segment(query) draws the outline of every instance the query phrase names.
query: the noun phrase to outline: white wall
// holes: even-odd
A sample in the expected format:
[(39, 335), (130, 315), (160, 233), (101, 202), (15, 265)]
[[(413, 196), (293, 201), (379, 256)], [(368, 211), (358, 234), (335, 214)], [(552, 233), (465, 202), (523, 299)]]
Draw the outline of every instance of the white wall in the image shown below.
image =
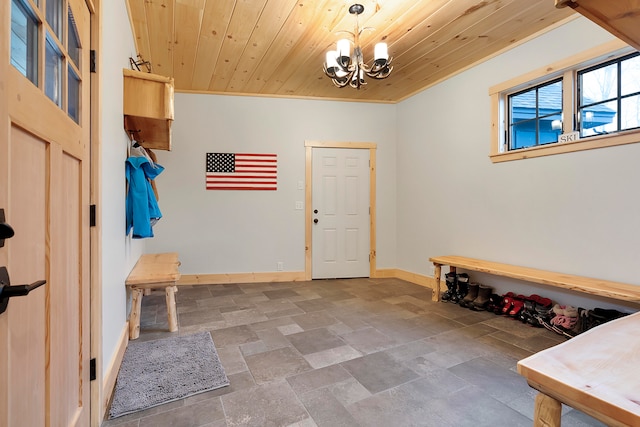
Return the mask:
[[(158, 162), (167, 169), (156, 179), (163, 218), (154, 228), (155, 237), (147, 241), (147, 252), (177, 251), (180, 255), (182, 274), (200, 274), (266, 272), (276, 271), (276, 262), (284, 262), (284, 271), (304, 271), (304, 210), (295, 210), (295, 201), (304, 201), (304, 190), (297, 189), (297, 182), (305, 180), (305, 140), (352, 142), (372, 142), (377, 144), (377, 249), (377, 267), (392, 268), (396, 265), (395, 246), (396, 199), (395, 105), (335, 102), (325, 101), (186, 94), (176, 94), (173, 130), (173, 148), (171, 152), (157, 151)], [(274, 153), (278, 154), (278, 191), (205, 191), (205, 157), (207, 152), (243, 152)], [(332, 84), (328, 80), (319, 84)]]
[(128, 25), (129, 20), (124, 1), (102, 1), (102, 8), (103, 46), (99, 54), (101, 58), (98, 71), (102, 84), (101, 118), (102, 122), (101, 149), (101, 200), (98, 204), (98, 213), (102, 222), (102, 339), (103, 375), (112, 360), (125, 324), (127, 315), (127, 302), (124, 281), (144, 248), (144, 242), (131, 240), (125, 236), (125, 185), (124, 166), (127, 153), (128, 138), (123, 128), (123, 68), (129, 68), (129, 57), (136, 57), (132, 34)]
[[(636, 195), (640, 175), (637, 160), (640, 156), (640, 144), (636, 144), (495, 164), (488, 157), (490, 146), (490, 110), (489, 87), (549, 64), (612, 39), (610, 35), (585, 19), (580, 18), (446, 81), (407, 100), (398, 105), (398, 145), (397, 268), (428, 275), (428, 256), (461, 255), (635, 284), (640, 285), (639, 257), (640, 253), (640, 198)], [(504, 288), (515, 285), (484, 276), (482, 280)], [(537, 289), (553, 296), (549, 289)]]

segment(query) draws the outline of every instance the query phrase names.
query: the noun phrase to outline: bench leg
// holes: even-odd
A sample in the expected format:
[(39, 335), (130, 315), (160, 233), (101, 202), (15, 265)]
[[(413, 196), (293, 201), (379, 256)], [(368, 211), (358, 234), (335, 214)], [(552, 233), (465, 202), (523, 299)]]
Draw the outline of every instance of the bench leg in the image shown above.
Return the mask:
[(178, 326), (176, 310), (175, 297), (175, 292), (177, 292), (177, 286), (169, 286), (165, 288), (167, 309), (168, 315), (169, 331), (174, 332), (178, 330)]
[(129, 338), (133, 340), (138, 338), (140, 333), (140, 325), (141, 305), (143, 294), (143, 289), (132, 288), (132, 304), (131, 313), (129, 321)]
[(443, 267), (439, 264), (435, 264), (434, 262), (434, 282), (435, 280), (432, 296), (432, 301), (438, 302), (440, 299), (440, 294), (441, 272), (441, 267)]
[(534, 418), (534, 427), (561, 427), (561, 403), (555, 399), (540, 392), (536, 397), (535, 401)]

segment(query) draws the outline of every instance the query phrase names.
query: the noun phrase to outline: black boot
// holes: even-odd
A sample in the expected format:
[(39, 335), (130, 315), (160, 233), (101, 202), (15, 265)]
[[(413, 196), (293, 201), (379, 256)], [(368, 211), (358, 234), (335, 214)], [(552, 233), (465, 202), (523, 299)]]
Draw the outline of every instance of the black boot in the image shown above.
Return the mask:
[(456, 292), (457, 288), (457, 281), (456, 274), (450, 272), (445, 275), (446, 283), (448, 289), (442, 293), (441, 298), (442, 301), (450, 301)]
[(467, 294), (461, 301), (460, 299), (459, 305), (466, 308), (471, 308), (472, 303), (475, 298), (477, 298), (478, 294), (479, 284), (474, 282), (469, 284), (469, 289)]
[(462, 273), (457, 276), (457, 286), (456, 293), (452, 297), (450, 301), (457, 304), (467, 295), (469, 288), (469, 277), (467, 273)]

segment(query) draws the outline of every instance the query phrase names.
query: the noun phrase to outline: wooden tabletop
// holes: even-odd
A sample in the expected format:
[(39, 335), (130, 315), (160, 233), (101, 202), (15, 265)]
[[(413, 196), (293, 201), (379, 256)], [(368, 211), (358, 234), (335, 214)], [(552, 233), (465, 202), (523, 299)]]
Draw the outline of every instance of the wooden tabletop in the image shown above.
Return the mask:
[(125, 282), (127, 286), (171, 282), (175, 282), (180, 279), (181, 275), (178, 270), (180, 263), (178, 259), (178, 253), (172, 252), (173, 253), (145, 254), (140, 257), (133, 269), (127, 278)]
[(535, 354), (518, 362), (518, 372), (525, 377), (531, 386), (558, 400), (593, 416), (602, 415), (599, 419), (608, 421), (608, 425), (640, 425), (640, 312), (639, 312), (596, 327), (568, 341)]

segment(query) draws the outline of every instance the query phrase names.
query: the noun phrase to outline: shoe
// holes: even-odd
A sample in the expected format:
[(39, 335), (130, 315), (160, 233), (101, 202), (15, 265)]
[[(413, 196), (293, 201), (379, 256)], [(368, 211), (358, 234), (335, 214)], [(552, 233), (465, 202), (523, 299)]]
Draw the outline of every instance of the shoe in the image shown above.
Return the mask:
[(577, 310), (578, 314), (577, 319), (573, 327), (569, 328), (563, 328), (559, 330), (568, 338), (572, 338), (586, 331), (589, 327), (589, 315), (590, 311), (586, 309), (579, 307)]
[(548, 327), (544, 325), (550, 325), (551, 320), (555, 314), (551, 308), (552, 303), (550, 299), (548, 305), (542, 305), (536, 304), (535, 309), (534, 307), (535, 312), (532, 317), (527, 320), (530, 325), (537, 327)]
[(502, 296), (498, 295), (499, 294), (492, 293), (489, 298), (489, 302), (487, 305), (486, 310), (495, 314), (501, 314), (502, 304)]
[[(555, 315), (550, 321), (551, 330), (561, 335), (566, 335), (566, 332), (574, 328), (578, 320), (578, 309), (571, 306), (565, 306), (556, 304), (553, 308)], [(547, 325), (543, 325), (548, 329)]]
[(459, 305), (466, 308), (471, 308), (472, 303), (473, 301), (478, 295), (479, 284), (474, 282), (467, 285), (469, 286), (468, 291), (466, 295), (463, 299), (460, 300)]
[(457, 277), (455, 273), (450, 272), (445, 275), (445, 282), (448, 289), (442, 293), (441, 298), (442, 301), (450, 301), (452, 297), (455, 293), (457, 289), (457, 282), (456, 277)]
[(509, 292), (505, 294), (504, 293), (502, 303), (501, 314), (507, 314), (511, 309), (513, 302), (513, 300), (516, 295), (513, 292)]
[(450, 300), (450, 302), (458, 304), (467, 294), (469, 289), (469, 277), (467, 273), (462, 273), (457, 276), (457, 287), (455, 293)]
[(485, 285), (479, 284), (478, 292), (478, 296), (473, 300), (471, 309), (475, 311), (484, 311), (489, 303), (491, 294), (493, 293), (493, 288)]
[(528, 319), (534, 315), (535, 311), (536, 302), (530, 296), (524, 301), (524, 305), (521, 311), (517, 314), (517, 319), (524, 323), (529, 323)]
[(523, 310), (525, 301), (522, 299), (518, 298), (513, 300), (513, 303), (509, 312), (508, 311), (508, 316), (518, 318), (520, 312)]

